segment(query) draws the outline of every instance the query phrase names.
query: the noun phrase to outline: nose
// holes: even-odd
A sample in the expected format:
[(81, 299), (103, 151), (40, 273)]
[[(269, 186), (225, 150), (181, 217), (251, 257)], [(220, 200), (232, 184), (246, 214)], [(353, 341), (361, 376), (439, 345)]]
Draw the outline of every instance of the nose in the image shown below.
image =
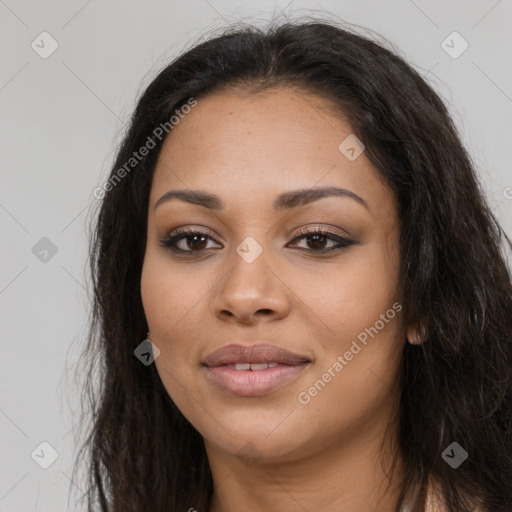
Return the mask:
[(288, 287), (279, 276), (279, 272), (269, 266), (270, 262), (263, 251), (255, 260), (250, 263), (246, 261), (235, 252), (233, 256), (233, 263), (227, 273), (218, 284), (214, 292), (213, 301), (214, 314), (221, 320), (236, 323), (251, 324), (264, 321), (269, 322), (288, 316), (290, 309), (290, 299), (291, 293)]

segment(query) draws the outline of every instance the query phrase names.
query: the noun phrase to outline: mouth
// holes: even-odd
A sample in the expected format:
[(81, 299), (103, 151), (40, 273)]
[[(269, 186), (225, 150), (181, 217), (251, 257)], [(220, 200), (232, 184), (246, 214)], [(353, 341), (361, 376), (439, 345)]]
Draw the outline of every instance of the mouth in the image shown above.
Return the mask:
[(289, 383), (297, 378), (312, 361), (306, 356), (296, 354), (276, 346), (267, 344), (257, 345), (228, 345), (206, 356), (203, 361), (203, 365), (206, 369), (208, 378), (212, 384), (226, 392), (240, 396), (248, 397), (265, 395)]

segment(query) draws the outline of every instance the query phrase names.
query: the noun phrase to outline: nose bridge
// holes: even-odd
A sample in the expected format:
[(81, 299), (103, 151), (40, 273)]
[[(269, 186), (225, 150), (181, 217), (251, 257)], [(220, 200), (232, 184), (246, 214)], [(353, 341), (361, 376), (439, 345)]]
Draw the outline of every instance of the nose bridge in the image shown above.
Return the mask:
[(249, 318), (259, 311), (272, 312), (280, 314), (284, 314), (288, 307), (288, 300), (283, 284), (276, 276), (272, 268), (272, 257), (270, 245), (264, 244), (263, 239), (264, 233), (260, 230), (257, 235), (253, 230), (253, 235), (247, 235), (234, 249), (230, 255), (229, 270), (222, 281), (220, 286), (216, 291), (214, 301), (216, 315), (228, 312), (241, 318)]
[[(254, 230), (252, 235), (246, 236), (235, 248), (231, 257), (231, 271), (228, 273), (226, 285), (229, 285), (232, 290), (236, 290), (243, 295), (254, 295), (257, 293), (263, 293), (268, 286), (270, 257), (270, 249), (268, 245), (264, 245), (263, 234), (254, 234)], [(257, 238), (262, 242), (258, 242)]]
[[(245, 263), (250, 264), (254, 263), (258, 259), (262, 260), (261, 256), (264, 252), (264, 248), (263, 233), (258, 232), (258, 234), (252, 233), (255, 235), (248, 235), (237, 245), (236, 249), (236, 253)], [(267, 254), (268, 252), (268, 245), (267, 247)], [(257, 242), (259, 238), (260, 242)]]

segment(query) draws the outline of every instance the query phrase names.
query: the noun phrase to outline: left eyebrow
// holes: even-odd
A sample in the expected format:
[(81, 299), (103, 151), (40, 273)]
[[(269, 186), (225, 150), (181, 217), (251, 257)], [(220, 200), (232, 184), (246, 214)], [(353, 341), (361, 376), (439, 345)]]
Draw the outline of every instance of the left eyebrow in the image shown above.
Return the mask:
[(302, 189), (284, 193), (277, 197), (273, 204), (273, 205), (276, 210), (289, 209), (306, 205), (322, 198), (335, 196), (340, 197), (344, 197), (352, 199), (362, 205), (367, 209), (369, 209), (367, 203), (361, 197), (350, 190), (338, 187), (331, 186), (329, 187), (318, 187), (310, 189)]
[[(297, 208), (326, 197), (331, 197), (335, 196), (349, 198), (354, 200), (369, 210), (367, 203), (361, 197), (350, 190), (338, 187), (330, 186), (328, 187), (318, 187), (310, 189), (301, 189), (280, 194), (273, 202), (274, 209), (279, 210)], [(164, 194), (155, 204), (155, 209), (163, 203), (175, 199), (180, 200), (205, 207), (212, 210), (220, 210), (224, 208), (224, 204), (219, 196), (199, 190), (171, 190)]]

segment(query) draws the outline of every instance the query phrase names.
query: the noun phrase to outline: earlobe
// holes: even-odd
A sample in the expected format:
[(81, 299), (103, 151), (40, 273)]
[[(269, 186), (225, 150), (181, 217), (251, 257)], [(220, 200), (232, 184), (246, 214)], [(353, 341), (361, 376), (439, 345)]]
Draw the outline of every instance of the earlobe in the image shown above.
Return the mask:
[(406, 337), (408, 341), (408, 342), (414, 345), (419, 345), (423, 343), (423, 341), (420, 336), (417, 329), (411, 326), (407, 326)]

